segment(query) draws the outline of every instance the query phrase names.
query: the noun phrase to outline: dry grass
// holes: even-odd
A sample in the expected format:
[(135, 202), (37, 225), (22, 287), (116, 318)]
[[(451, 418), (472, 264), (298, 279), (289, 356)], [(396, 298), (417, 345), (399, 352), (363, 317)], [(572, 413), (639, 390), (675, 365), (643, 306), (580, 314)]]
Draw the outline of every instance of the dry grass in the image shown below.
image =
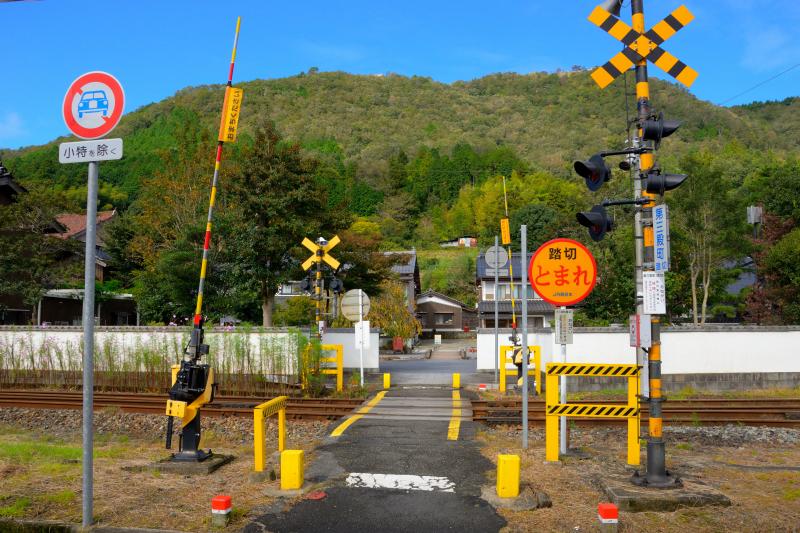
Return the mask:
[[(786, 448), (754, 445), (732, 448), (705, 447), (696, 444), (670, 442), (668, 446), (668, 464), (680, 472), (692, 475), (722, 491), (733, 502), (731, 507), (684, 508), (668, 513), (621, 513), (619, 530), (634, 532), (759, 532), (798, 531), (800, 527), (800, 471), (768, 471), (748, 470), (726, 465), (731, 464), (762, 466), (800, 466), (800, 445)], [(544, 443), (540, 432), (533, 432), (528, 451), (522, 452), (517, 434), (501, 429), (482, 433), (479, 437), (484, 443), (483, 453), (494, 462), (499, 453), (518, 453), (522, 460), (522, 480), (547, 493), (553, 500), (553, 508), (524, 512), (500, 511), (509, 524), (505, 531), (598, 531), (597, 504), (607, 500), (591, 481), (592, 474), (625, 471), (624, 442), (596, 442), (586, 447), (593, 457), (585, 460), (568, 458), (563, 464), (544, 464)]]
[[(97, 439), (95, 449), (95, 488), (94, 509), (96, 522), (100, 525), (171, 529), (186, 531), (206, 531), (210, 529), (210, 502), (212, 497), (219, 494), (231, 495), (233, 503), (232, 521), (226, 531), (238, 530), (258, 514), (259, 509), (275, 501), (264, 495), (265, 486), (278, 486), (278, 481), (252, 481), (249, 476), (253, 469), (253, 446), (244, 446), (204, 434), (204, 446), (211, 446), (215, 451), (235, 454), (236, 460), (207, 477), (192, 477), (160, 473), (146, 466), (166, 456), (162, 441), (117, 437), (101, 437)], [(41, 434), (7, 426), (0, 429), (0, 517), (66, 521), (79, 524), (81, 518), (81, 473), (79, 437), (51, 441)], [(312, 450), (314, 441), (295, 442), (289, 435), (287, 448)]]

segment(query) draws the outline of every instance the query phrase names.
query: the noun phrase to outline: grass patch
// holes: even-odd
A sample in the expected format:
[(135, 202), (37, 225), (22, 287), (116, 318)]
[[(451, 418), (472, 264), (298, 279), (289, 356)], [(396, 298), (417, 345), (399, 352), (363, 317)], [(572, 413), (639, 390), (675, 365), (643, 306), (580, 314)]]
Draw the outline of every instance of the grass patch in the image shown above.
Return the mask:
[(15, 500), (12, 504), (0, 507), (0, 517), (9, 518), (18, 518), (24, 516), (25, 511), (31, 504), (30, 498), (26, 497), (22, 497)]
[(579, 391), (568, 393), (568, 400), (581, 401), (604, 400), (623, 400), (627, 399), (627, 388), (623, 387), (617, 388), (609, 388), (596, 391)]
[(39, 442), (0, 442), (0, 459), (4, 459), (12, 462), (29, 464), (34, 462), (38, 463), (46, 461), (53, 462), (62, 462), (75, 461), (81, 459), (81, 448), (77, 446), (72, 446), (64, 444), (60, 444)]
[(795, 501), (800, 499), (800, 488), (796, 488), (794, 489), (787, 489), (784, 491), (782, 496), (784, 500), (791, 501)]
[(693, 449), (692, 445), (689, 443), (684, 443), (682, 442), (675, 445), (676, 449), (684, 450), (688, 451)]
[(67, 505), (73, 502), (77, 497), (77, 495), (74, 491), (65, 489), (51, 494), (47, 494), (42, 497), (43, 501), (50, 504)]

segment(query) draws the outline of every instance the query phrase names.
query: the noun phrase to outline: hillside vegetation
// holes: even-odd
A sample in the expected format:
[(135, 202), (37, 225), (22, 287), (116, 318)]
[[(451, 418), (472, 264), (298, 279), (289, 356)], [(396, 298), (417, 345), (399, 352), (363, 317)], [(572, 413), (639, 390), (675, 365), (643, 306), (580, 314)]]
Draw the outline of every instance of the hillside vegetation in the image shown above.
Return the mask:
[[(607, 198), (629, 198), (633, 176), (615, 169), (613, 178), (600, 193), (590, 194), (572, 170), (572, 162), (600, 151), (623, 147), (635, 106), (632, 80), (621, 79), (604, 91), (597, 88), (585, 69), (559, 73), (495, 74), (471, 81), (446, 84), (420, 77), (354, 75), (312, 70), (293, 77), (240, 83), (245, 92), (239, 141), (227, 147), (221, 180), (218, 254), (244, 273), (224, 268), (212, 273), (218, 306), (255, 319), (261, 312), (255, 293), (267, 299), (277, 281), (299, 275), (296, 259), (305, 252), (288, 250), (301, 234), (349, 232), (351, 253), (403, 248), (434, 249), (438, 241), (462, 235), (477, 235), (482, 247), (489, 244), (505, 211), (504, 186), (513, 227), (527, 224), (530, 249), (557, 235), (588, 241), (585, 230), (575, 223), (575, 213)], [(800, 283), (791, 257), (799, 252), (796, 226), (800, 216), (800, 184), (798, 99), (725, 108), (699, 100), (678, 85), (654, 80), (651, 89), (654, 109), (684, 123), (678, 132), (664, 142), (657, 158), (665, 172), (689, 172), (687, 184), (667, 197), (673, 211), (673, 269), (668, 278), (668, 296), (674, 319), (689, 317), (700, 322), (715, 314), (747, 316), (759, 321), (800, 321)], [(162, 101), (126, 114), (115, 133), (125, 139), (125, 159), (101, 165), (100, 207), (123, 211), (108, 240), (120, 282), (141, 295), (145, 316), (159, 317), (166, 305), (188, 308), (202, 232), (222, 90), (221, 86), (189, 87)], [(633, 260), (630, 208), (614, 208), (618, 228), (599, 244), (592, 243), (602, 277), (584, 309), (587, 322), (623, 321), (631, 309)], [(61, 210), (81, 210), (85, 201), (85, 167), (58, 164), (57, 139), (47, 145), (0, 152), (3, 162), (24, 186), (50, 195)], [(471, 254), (420, 253), (424, 289), (431, 288), (474, 303), (474, 259)], [(728, 295), (724, 288), (739, 272), (729, 267), (748, 255), (755, 257), (763, 281), (756, 294)], [(262, 240), (244, 236), (284, 223), (282, 202), (288, 201), (306, 220), (291, 227), (292, 238), (277, 230), (269, 234), (276, 257), (264, 268)], [(762, 204), (770, 221), (757, 242), (743, 216), (749, 204)], [(370, 258), (363, 253), (359, 283), (379, 283)], [(240, 283), (257, 268), (264, 270), (262, 287)], [(245, 245), (251, 255), (236, 257), (232, 253)]]

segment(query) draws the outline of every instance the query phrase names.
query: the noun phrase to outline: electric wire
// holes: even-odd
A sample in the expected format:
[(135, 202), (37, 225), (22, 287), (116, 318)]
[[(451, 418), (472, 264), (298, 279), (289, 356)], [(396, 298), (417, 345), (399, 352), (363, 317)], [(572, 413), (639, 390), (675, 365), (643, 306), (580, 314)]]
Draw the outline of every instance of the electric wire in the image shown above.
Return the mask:
[(723, 101), (719, 105), (721, 106), (726, 104), (770, 82), (798, 67), (800, 67), (800, 63), (797, 63), (781, 72), (761, 82), (760, 82), (728, 99)]

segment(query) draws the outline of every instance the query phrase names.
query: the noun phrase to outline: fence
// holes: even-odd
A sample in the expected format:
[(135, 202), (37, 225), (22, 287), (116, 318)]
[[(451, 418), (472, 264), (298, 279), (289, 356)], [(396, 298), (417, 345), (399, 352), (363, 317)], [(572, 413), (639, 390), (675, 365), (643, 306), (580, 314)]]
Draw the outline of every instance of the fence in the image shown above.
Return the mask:
[[(575, 363), (571, 364), (551, 363), (546, 366), (545, 401), (546, 461), (559, 461), (559, 417), (623, 418), (627, 419), (627, 459), (629, 465), (639, 465), (640, 461), (639, 431), (640, 425), (638, 399), (639, 376), (640, 368), (636, 365), (616, 365)], [(559, 376), (597, 376), (627, 378), (627, 405), (610, 404), (559, 403)]]
[[(270, 395), (293, 392), (300, 386), (296, 376), (299, 363), (299, 352), (309, 342), (300, 330), (241, 329), (234, 331), (208, 331), (206, 341), (210, 346), (210, 354), (203, 359), (214, 368), (221, 394), (259, 394)], [(164, 392), (169, 386), (171, 366), (182, 358), (184, 347), (189, 339), (189, 330), (175, 327), (143, 328), (98, 328), (96, 332), (95, 363), (95, 385), (100, 390)], [(78, 327), (30, 328), (0, 327), (0, 387), (51, 386), (66, 388), (82, 386), (82, 329)]]
[(288, 396), (281, 396), (261, 404), (254, 408), (254, 470), (257, 472), (263, 472), (266, 462), (265, 435), (265, 419), (275, 414), (278, 414), (278, 451), (283, 453), (285, 446), (285, 436), (286, 432), (285, 425)]
[[(514, 351), (512, 346), (500, 346), (499, 355), (499, 366), (500, 378), (499, 389), (501, 393), (505, 393), (507, 386), (507, 375), (510, 370), (506, 367), (510, 364), (514, 365)], [(532, 352), (534, 361), (533, 369), (529, 368), (528, 373), (529, 376), (534, 376), (535, 380), (535, 388), (537, 396), (541, 394), (541, 380), (539, 375), (541, 371), (541, 350), (540, 346), (529, 346), (529, 359)], [(515, 376), (516, 374), (516, 365), (513, 370)]]

